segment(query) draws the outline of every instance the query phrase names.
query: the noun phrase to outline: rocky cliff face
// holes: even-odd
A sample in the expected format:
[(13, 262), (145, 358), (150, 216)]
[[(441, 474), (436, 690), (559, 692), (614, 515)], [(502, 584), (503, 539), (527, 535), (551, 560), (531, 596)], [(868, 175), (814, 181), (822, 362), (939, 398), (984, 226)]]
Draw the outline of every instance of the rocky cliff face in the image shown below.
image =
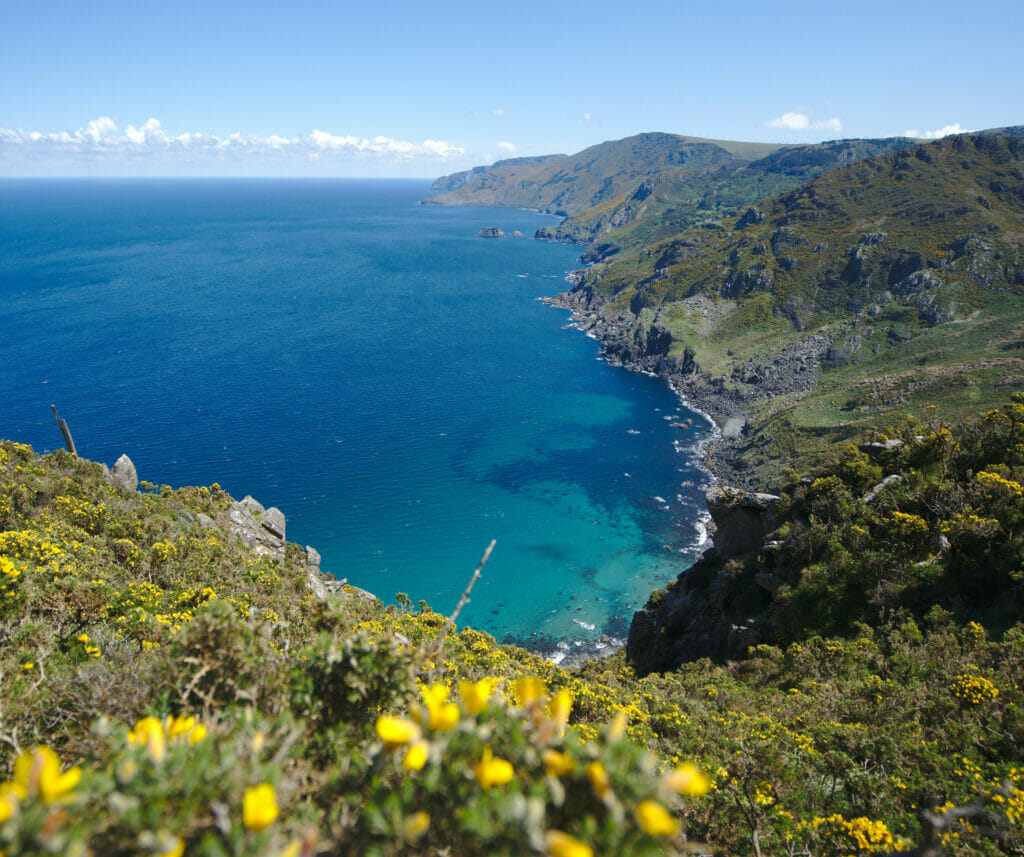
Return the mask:
[[(713, 546), (697, 563), (664, 589), (654, 592), (644, 609), (636, 613), (631, 625), (626, 648), (627, 659), (641, 675), (656, 671), (672, 669), (680, 663), (705, 657), (726, 657), (742, 655), (748, 646), (760, 641), (760, 633), (754, 619), (780, 584), (769, 574), (752, 575), (744, 564), (744, 558), (759, 552), (771, 552), (775, 546), (765, 539), (779, 525), (778, 514), (782, 497), (716, 485), (708, 493), (708, 504), (714, 526)], [(760, 585), (750, 586), (751, 577)]]

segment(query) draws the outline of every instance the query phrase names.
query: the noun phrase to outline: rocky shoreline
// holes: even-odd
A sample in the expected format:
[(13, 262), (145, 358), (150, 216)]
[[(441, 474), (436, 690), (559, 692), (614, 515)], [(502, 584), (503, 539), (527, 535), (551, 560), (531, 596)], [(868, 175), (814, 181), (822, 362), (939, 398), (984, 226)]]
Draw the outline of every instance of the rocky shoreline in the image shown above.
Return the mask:
[[(610, 318), (600, 312), (604, 304), (588, 287), (578, 288), (578, 284), (573, 289), (542, 299), (550, 306), (571, 311), (573, 325), (601, 343), (603, 355), (609, 363), (634, 371), (657, 375), (666, 381), (690, 409), (700, 411), (721, 429), (705, 446), (705, 465), (714, 476), (727, 482), (747, 483), (743, 473), (742, 449), (744, 445), (742, 437), (750, 411), (740, 390), (726, 388), (722, 379), (711, 379), (698, 368), (689, 349), (681, 356), (669, 356), (671, 335), (654, 325), (643, 336), (634, 317), (626, 313)], [(569, 276), (575, 282), (579, 272)]]

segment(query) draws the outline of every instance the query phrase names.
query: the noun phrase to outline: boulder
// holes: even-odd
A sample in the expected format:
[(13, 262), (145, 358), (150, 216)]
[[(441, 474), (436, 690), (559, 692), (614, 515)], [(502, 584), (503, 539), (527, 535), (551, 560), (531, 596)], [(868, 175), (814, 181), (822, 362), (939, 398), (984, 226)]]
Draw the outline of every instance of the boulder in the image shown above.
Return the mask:
[(271, 507), (265, 511), (263, 520), (261, 522), (262, 527), (278, 538), (283, 540), (285, 538), (286, 526), (286, 520), (284, 515), (280, 510), (275, 507)]
[(129, 492), (136, 492), (139, 482), (137, 471), (131, 459), (125, 453), (118, 458), (110, 472), (109, 479), (110, 483), (115, 486)]
[(504, 232), (498, 227), (492, 227), (485, 227), (477, 233), (478, 237), (491, 238), (499, 238), (504, 236)]
[(871, 488), (863, 497), (863, 502), (867, 504), (873, 503), (883, 491), (905, 481), (904, 477), (898, 474), (892, 474), (887, 476), (880, 482)]
[(884, 441), (876, 441), (859, 444), (858, 447), (859, 451), (873, 458), (877, 457), (885, 453), (893, 451), (900, 448), (904, 442), (899, 439), (891, 439)]

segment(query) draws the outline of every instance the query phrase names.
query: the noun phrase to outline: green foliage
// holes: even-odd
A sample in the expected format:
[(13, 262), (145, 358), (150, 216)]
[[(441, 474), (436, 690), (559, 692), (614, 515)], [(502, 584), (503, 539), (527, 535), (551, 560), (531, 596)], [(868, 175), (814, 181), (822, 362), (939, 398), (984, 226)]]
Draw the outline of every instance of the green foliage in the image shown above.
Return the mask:
[[(950, 432), (914, 424), (887, 433), (907, 442), (878, 462), (845, 447), (811, 485), (795, 480), (780, 531), (780, 561), (809, 570), (800, 577), (818, 626), (805, 618), (798, 641), (787, 643), (788, 622), (767, 623), (778, 634), (720, 665), (704, 660), (640, 679), (620, 654), (572, 673), (471, 628), (454, 629), (439, 643), (447, 618), (425, 606), (386, 607), (351, 590), (318, 602), (308, 591), (300, 552), (289, 548), (283, 565), (256, 558), (213, 530), (199, 531), (179, 511), (203, 512), (222, 523), (231, 500), (216, 489), (181, 489), (130, 495), (109, 489), (96, 466), (62, 454), (40, 457), (21, 445), (0, 442), (0, 487), (13, 506), (0, 534), (0, 676), (0, 821), (0, 849), (7, 854), (301, 855), (682, 854), (699, 841), (720, 853), (870, 853), (905, 848), (920, 835), (919, 810), (990, 798), (1003, 850), (1021, 846), (1022, 792), (1001, 783), (1021, 784), (1023, 631), (1011, 624), (1012, 593), (1024, 432), (1024, 407), (1015, 401), (974, 427)], [(843, 592), (867, 592), (858, 574), (885, 564), (962, 593), (939, 608), (888, 603), (875, 615)], [(995, 854), (996, 846), (964, 822), (944, 833), (965, 854)], [(942, 522), (952, 522), (940, 573), (898, 558), (927, 559)], [(874, 504), (861, 501), (879, 474), (898, 471), (908, 479)], [(741, 587), (758, 566), (740, 561), (727, 570), (733, 586)], [(103, 503), (103, 527), (83, 528), (81, 511)], [(896, 513), (924, 520), (929, 539), (909, 549), (919, 526)], [(984, 587), (973, 561), (991, 566)], [(892, 526), (904, 527), (898, 540), (879, 537)], [(984, 560), (971, 559), (972, 545), (984, 547)], [(693, 579), (717, 580), (697, 567)]]

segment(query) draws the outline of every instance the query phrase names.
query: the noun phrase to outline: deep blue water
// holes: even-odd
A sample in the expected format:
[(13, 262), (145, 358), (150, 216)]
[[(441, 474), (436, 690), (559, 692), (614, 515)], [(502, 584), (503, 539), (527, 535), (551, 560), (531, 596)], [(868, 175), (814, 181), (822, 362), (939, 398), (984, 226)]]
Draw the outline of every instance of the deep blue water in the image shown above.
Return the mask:
[[(562, 290), (578, 255), (571, 247), (528, 240), (550, 218), (525, 211), (420, 206), (427, 182), (352, 180), (0, 180), (0, 433), (45, 450), (62, 445), (48, 406), (56, 402), (83, 456), (108, 463), (127, 451), (144, 480), (173, 485), (219, 483), (237, 498), (248, 494), (288, 515), (288, 539), (317, 547), (326, 569), (389, 600), (399, 590), (449, 613), (490, 538), (499, 543), (461, 620), (508, 639), (583, 638), (624, 631), (634, 609), (691, 560), (704, 507), (701, 475), (689, 450), (707, 429), (699, 418), (690, 431), (672, 427), (667, 416), (691, 417), (661, 381), (609, 366), (598, 357), (598, 344), (565, 326), (568, 316), (536, 299)], [(486, 240), (475, 233), (490, 224), (528, 237)]]

